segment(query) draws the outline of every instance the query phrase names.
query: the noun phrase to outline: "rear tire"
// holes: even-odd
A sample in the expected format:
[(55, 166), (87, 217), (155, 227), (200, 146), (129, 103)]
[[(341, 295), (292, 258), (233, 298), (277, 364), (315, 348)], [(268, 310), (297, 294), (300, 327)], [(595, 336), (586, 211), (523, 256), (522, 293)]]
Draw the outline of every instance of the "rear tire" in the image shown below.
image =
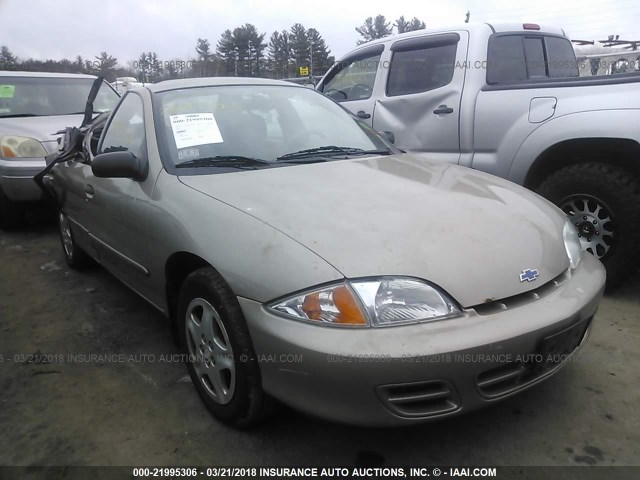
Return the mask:
[(208, 410), (220, 421), (241, 428), (250, 426), (263, 416), (266, 396), (262, 389), (259, 366), (246, 323), (237, 298), (221, 276), (210, 266), (192, 272), (184, 282), (180, 292), (177, 311), (178, 334), (184, 354), (188, 356), (187, 367), (194, 386)]
[(22, 207), (8, 199), (2, 190), (0, 190), (0, 229), (10, 229), (19, 225), (23, 219), (24, 213)]
[(62, 211), (58, 211), (58, 218), (59, 230), (63, 252), (67, 263), (72, 269), (78, 270), (82, 270), (88, 267), (92, 262), (92, 260), (86, 252), (80, 247), (75, 242), (68, 217), (62, 212)]
[(583, 248), (602, 260), (607, 270), (607, 287), (615, 287), (619, 285), (638, 269), (640, 262), (640, 184), (630, 173), (618, 167), (603, 163), (581, 163), (566, 167), (553, 173), (538, 187), (537, 192), (559, 206), (576, 225), (581, 235), (581, 241)]

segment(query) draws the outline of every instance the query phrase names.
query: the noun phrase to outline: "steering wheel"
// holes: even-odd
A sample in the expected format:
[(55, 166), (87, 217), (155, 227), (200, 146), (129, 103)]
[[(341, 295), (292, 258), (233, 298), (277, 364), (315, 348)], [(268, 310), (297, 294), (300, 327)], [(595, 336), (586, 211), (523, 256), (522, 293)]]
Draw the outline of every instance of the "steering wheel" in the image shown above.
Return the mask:
[(372, 93), (372, 87), (367, 85), (361, 84), (356, 84), (351, 87), (351, 95), (352, 99), (356, 99), (369, 98)]
[(297, 134), (287, 141), (287, 149), (293, 152), (305, 148), (314, 148), (312, 147), (304, 147), (310, 143), (315, 144), (315, 146), (321, 146), (326, 144), (327, 138), (325, 134), (319, 131), (315, 130), (304, 130)]
[(330, 98), (335, 99), (333, 100), (339, 101), (346, 100), (348, 97), (346, 93), (344, 91), (336, 89), (328, 89), (324, 94)]

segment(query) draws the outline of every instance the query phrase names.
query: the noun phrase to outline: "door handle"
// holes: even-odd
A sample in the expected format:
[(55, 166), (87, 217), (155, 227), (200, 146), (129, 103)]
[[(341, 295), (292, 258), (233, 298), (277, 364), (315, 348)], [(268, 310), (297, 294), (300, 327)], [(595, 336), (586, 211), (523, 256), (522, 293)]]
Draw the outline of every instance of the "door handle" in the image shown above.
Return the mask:
[(454, 110), (446, 105), (440, 105), (440, 106), (432, 112), (435, 114), (448, 114), (453, 113)]
[(355, 115), (362, 119), (367, 119), (371, 118), (371, 115), (367, 113), (362, 110), (358, 111)]
[(87, 201), (92, 198), (93, 198), (95, 191), (94, 193), (94, 188), (89, 184), (84, 185), (85, 199)]

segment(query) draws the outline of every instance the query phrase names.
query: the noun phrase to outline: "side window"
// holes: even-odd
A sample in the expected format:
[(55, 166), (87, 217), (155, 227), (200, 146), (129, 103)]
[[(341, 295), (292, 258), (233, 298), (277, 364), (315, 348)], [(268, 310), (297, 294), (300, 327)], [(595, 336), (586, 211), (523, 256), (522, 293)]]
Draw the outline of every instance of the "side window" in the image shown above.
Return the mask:
[(504, 84), (517, 83), (527, 79), (527, 71), (524, 54), (522, 36), (518, 35), (507, 35), (503, 36), (493, 37), (490, 42), (489, 51), (489, 59), (487, 75), (487, 83), (492, 84)]
[(457, 43), (442, 45), (435, 45), (420, 47), (408, 50), (395, 51), (392, 56), (387, 84), (387, 96), (395, 96), (423, 92), (444, 86), (451, 82), (453, 77), (457, 47)]
[(145, 138), (143, 112), (143, 106), (141, 98), (135, 94), (127, 94), (120, 105), (115, 112), (102, 138), (98, 153), (107, 153), (117, 151), (130, 151), (137, 156), (142, 156), (145, 150)]
[(96, 97), (94, 101), (94, 111), (101, 113), (107, 111), (111, 111), (117, 104), (120, 98), (107, 83), (105, 80), (101, 86), (97, 93)]
[(345, 64), (323, 87), (323, 93), (337, 101), (361, 100), (370, 98), (372, 93), (375, 81), (376, 75), (380, 65), (381, 52), (373, 55), (347, 60)]
[(524, 48), (526, 60), (526, 65), (529, 78), (546, 77), (546, 65), (544, 51), (543, 41), (542, 37), (524, 37)]
[(578, 77), (579, 73), (574, 50), (570, 41), (565, 38), (555, 37), (546, 37), (545, 40), (547, 48), (547, 52), (549, 65), (549, 75), (551, 78), (572, 77)]
[(512, 34), (514, 35), (501, 35), (492, 37), (489, 44), (489, 57), (487, 77), (487, 84), (511, 84), (520, 82), (530, 79), (572, 77), (580, 76), (574, 51), (571, 42), (565, 38), (545, 35), (527, 36)]

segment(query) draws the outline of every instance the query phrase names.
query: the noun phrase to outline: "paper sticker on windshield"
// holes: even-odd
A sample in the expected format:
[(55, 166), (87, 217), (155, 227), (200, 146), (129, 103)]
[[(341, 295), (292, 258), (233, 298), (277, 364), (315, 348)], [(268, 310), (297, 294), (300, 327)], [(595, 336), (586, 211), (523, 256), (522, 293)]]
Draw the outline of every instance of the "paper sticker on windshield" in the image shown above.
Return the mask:
[(222, 143), (223, 139), (215, 119), (213, 113), (194, 113), (190, 114), (170, 115), (171, 125), (177, 149), (187, 148), (198, 145), (209, 144)]
[(197, 148), (186, 148), (188, 149), (183, 149), (178, 151), (178, 159), (181, 160), (190, 160), (201, 157), (200, 156), (200, 150)]
[(0, 85), (0, 98), (12, 98), (14, 97), (15, 87), (14, 85)]

